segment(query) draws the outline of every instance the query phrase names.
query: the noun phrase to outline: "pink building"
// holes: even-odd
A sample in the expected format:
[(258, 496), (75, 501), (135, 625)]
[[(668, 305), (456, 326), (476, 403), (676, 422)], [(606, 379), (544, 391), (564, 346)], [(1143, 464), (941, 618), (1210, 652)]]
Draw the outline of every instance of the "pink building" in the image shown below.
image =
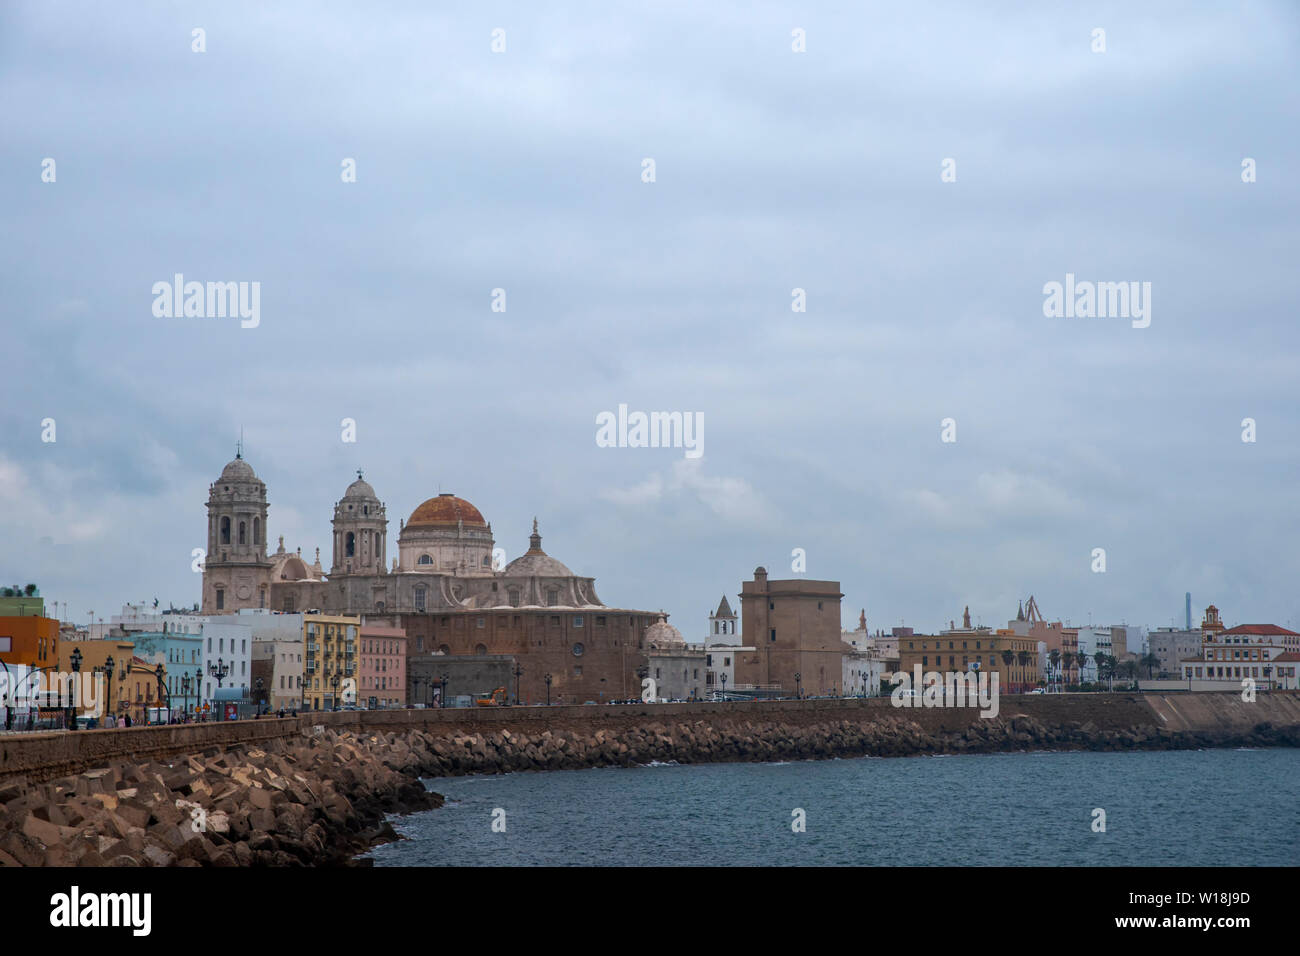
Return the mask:
[(406, 633), (400, 628), (362, 623), (360, 630), (360, 645), (357, 697), (358, 706), (384, 708), (400, 708), (406, 705)]

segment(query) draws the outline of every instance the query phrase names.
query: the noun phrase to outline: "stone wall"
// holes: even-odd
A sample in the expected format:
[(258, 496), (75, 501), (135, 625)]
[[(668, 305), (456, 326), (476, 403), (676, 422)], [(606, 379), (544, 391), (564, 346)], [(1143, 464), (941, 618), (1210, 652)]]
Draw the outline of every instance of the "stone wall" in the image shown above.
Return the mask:
[[(599, 729), (618, 735), (649, 724), (704, 723), (725, 729), (756, 723), (797, 729), (844, 723), (859, 727), (902, 718), (925, 734), (960, 732), (990, 724), (971, 708), (894, 708), (888, 698), (643, 705), (483, 708), (471, 709), (350, 711), (307, 714), (294, 718), (59, 733), (0, 735), (0, 778), (20, 773), (34, 780), (46, 780), (98, 767), (116, 759), (160, 760), (174, 755), (296, 737), (316, 726), (362, 734), (421, 731), (432, 735), (564, 732), (593, 736)], [(1196, 733), (1242, 733), (1260, 725), (1300, 728), (1300, 695), (1293, 691), (1261, 694), (1255, 703), (1242, 702), (1238, 694), (1107, 694), (1009, 695), (1001, 698), (1000, 720), (1026, 716), (1046, 727), (1073, 728), (1086, 726), (1097, 732), (1130, 732), (1140, 728)]]

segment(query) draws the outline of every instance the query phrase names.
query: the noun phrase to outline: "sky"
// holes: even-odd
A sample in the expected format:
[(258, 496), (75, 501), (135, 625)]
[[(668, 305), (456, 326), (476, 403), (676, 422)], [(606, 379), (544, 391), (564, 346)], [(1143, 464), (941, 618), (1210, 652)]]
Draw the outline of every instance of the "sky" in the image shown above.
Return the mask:
[[(754, 572), (841, 582), (844, 624), (935, 630), (962, 616), (1000, 627), (1031, 593), (1049, 620), (1168, 626), (1214, 602), (1228, 623), (1300, 624), (1297, 224), (1300, 220), (1300, 9), (1291, 3), (1135, 4), (526, 3), (13, 3), (0, 5), (0, 211), (6, 254), (0, 258), (0, 583), (35, 583), (75, 621), (117, 613), (128, 600), (192, 605), (201, 595), (191, 550), (206, 546), (206, 495), (243, 435), (245, 457), (269, 487), (269, 537), (329, 564), (331, 508), (360, 468), (388, 507), (390, 555), (401, 518), (442, 490), (475, 503), (510, 559), (524, 551), (536, 515), (546, 551), (595, 582), (607, 605), (666, 612), (688, 639), (703, 638), (709, 612)], [(1150, 283), (1150, 321), (1044, 315), (1045, 286), (1076, 280)], [(598, 445), (596, 416), (622, 406), (703, 420), (703, 451)], [(259, 282), (259, 318), (155, 316), (155, 282)]]

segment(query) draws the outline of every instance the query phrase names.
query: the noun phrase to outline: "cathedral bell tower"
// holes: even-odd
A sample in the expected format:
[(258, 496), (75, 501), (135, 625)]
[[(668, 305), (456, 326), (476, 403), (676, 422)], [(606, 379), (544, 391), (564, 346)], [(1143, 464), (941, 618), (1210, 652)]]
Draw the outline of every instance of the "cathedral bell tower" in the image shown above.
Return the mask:
[(347, 489), (342, 499), (337, 502), (333, 521), (333, 557), (330, 575), (364, 574), (372, 575), (385, 573), (386, 553), (386, 509), (376, 496), (373, 487), (363, 479), (362, 472), (358, 469), (357, 478)]
[(208, 503), (208, 542), (203, 574), (202, 614), (233, 613), (243, 608), (269, 607), (271, 566), (266, 554), (266, 533), (268, 505), (265, 485), (242, 457), (242, 447), (210, 488)]

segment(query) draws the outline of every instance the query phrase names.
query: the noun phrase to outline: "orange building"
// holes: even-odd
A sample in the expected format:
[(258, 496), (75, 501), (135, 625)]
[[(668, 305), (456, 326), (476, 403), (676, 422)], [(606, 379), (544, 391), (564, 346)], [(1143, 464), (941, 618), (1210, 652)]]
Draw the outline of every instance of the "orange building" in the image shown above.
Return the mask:
[(51, 668), (57, 666), (59, 647), (59, 622), (55, 619), (43, 617), (43, 607), (40, 614), (16, 616), (0, 616), (0, 660), (8, 664), (19, 664), (34, 668)]

